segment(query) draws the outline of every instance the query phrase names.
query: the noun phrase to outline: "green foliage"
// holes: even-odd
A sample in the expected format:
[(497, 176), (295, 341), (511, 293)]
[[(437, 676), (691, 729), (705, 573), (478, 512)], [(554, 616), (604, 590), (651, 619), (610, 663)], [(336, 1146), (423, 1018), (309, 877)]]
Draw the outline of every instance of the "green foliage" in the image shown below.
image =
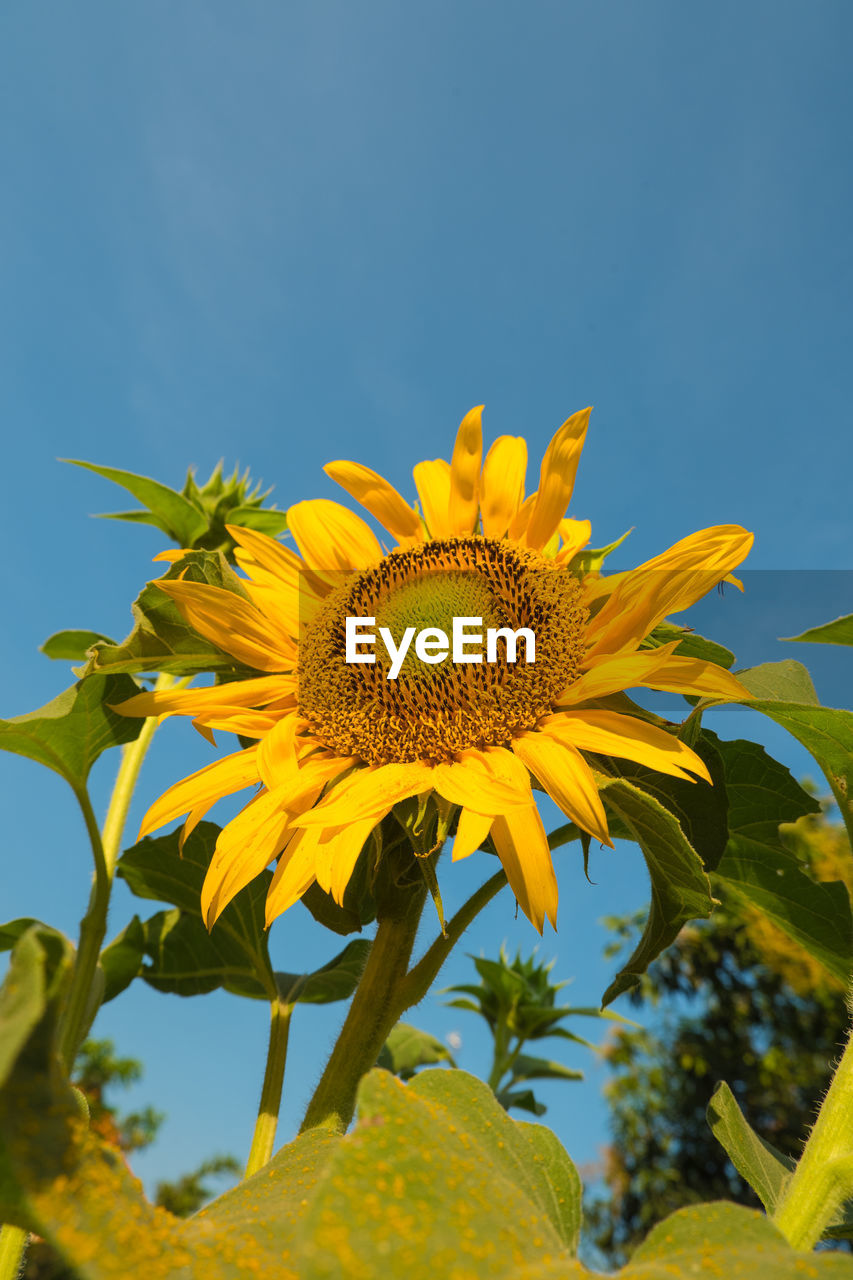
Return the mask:
[(853, 615), (846, 615), (838, 618), (828, 623), (809, 629), (797, 636), (783, 638), (791, 642), (823, 643), (853, 646)]
[(139, 917), (134, 915), (126, 927), (101, 951), (99, 963), (104, 974), (105, 982), (102, 1003), (107, 1002), (122, 993), (141, 972), (144, 954), (145, 940), (145, 930)]
[(713, 663), (726, 669), (731, 669), (735, 659), (734, 653), (723, 645), (696, 634), (690, 627), (683, 627), (667, 621), (659, 624), (640, 647), (647, 648), (658, 647), (676, 640), (680, 640), (674, 652), (678, 656), (695, 658)]
[(399, 1022), (391, 1031), (377, 1061), (378, 1066), (389, 1071), (404, 1081), (411, 1079), (419, 1067), (445, 1062), (452, 1066), (456, 1065), (447, 1047), (430, 1034), (403, 1022)]
[[(682, 1205), (723, 1198), (756, 1205), (749, 1181), (766, 1203), (775, 1202), (782, 1176), (795, 1158), (829, 1078), (847, 1016), (843, 986), (780, 926), (774, 926), (757, 906), (749, 906), (718, 876), (714, 888), (725, 901), (707, 923), (688, 924), (671, 947), (654, 962), (631, 997), (636, 1006), (660, 1005), (664, 1016), (658, 1032), (618, 1030), (606, 1053), (614, 1077), (607, 1088), (613, 1140), (605, 1172), (611, 1199), (590, 1205), (596, 1244), (612, 1260), (622, 1260), (655, 1223)], [(822, 888), (807, 876), (813, 864), (832, 875), (840, 829), (811, 811), (816, 805), (755, 744), (731, 743), (731, 760), (747, 777), (788, 794), (791, 811), (807, 812), (794, 828), (785, 828), (785, 840), (803, 856), (811, 849), (812, 857), (799, 872), (813, 887)], [(760, 835), (763, 811), (757, 795), (740, 794), (738, 784), (732, 787), (734, 821), (752, 805)], [(629, 918), (609, 922), (623, 945), (628, 945), (638, 922)], [(724, 1150), (703, 1120), (710, 1102), (709, 1118)], [(713, 1092), (718, 1080), (729, 1081), (727, 1089)], [(827, 845), (833, 857), (822, 858)]]
[(601, 1005), (606, 1006), (632, 986), (649, 965), (676, 937), (683, 924), (692, 919), (709, 917), (713, 908), (710, 883), (699, 856), (688, 841), (681, 826), (670, 810), (645, 791), (624, 779), (608, 777), (598, 774), (597, 781), (605, 802), (622, 821), (643, 852), (651, 879), (651, 903), (644, 931), (636, 947), (604, 994)]
[(58, 773), (67, 780), (77, 795), (83, 792), (92, 766), (105, 749), (135, 740), (141, 730), (143, 721), (120, 716), (111, 709), (112, 705), (132, 697), (140, 690), (128, 675), (98, 675), (82, 679), (38, 710), (0, 722), (0, 748), (33, 759)]
[(48, 657), (55, 660), (83, 661), (89, 649), (96, 644), (114, 645), (114, 641), (100, 633), (89, 630), (74, 629), (61, 631), (53, 634), (40, 646), (40, 651)]
[(192, 469), (188, 471), (184, 489), (179, 492), (149, 478), (126, 471), (75, 460), (67, 460), (121, 486), (143, 504), (143, 510), (107, 514), (105, 518), (148, 524), (158, 528), (182, 548), (232, 553), (234, 544), (226, 529), (226, 524), (251, 528), (274, 536), (286, 529), (286, 515), (273, 507), (263, 508), (263, 501), (271, 491), (261, 492), (260, 485), (251, 486), (248, 469), (241, 477), (237, 468), (228, 479), (223, 476), (221, 461), (206, 483), (199, 488)]
[(448, 1007), (475, 1012), (485, 1020), (493, 1037), (493, 1062), (488, 1081), (499, 1103), (507, 1110), (513, 1107), (541, 1116), (547, 1110), (530, 1089), (519, 1089), (519, 1085), (542, 1079), (579, 1080), (584, 1073), (567, 1068), (555, 1061), (523, 1054), (523, 1047), (529, 1041), (557, 1036), (593, 1048), (588, 1042), (559, 1024), (571, 1016), (619, 1018), (595, 1009), (555, 1005), (557, 994), (567, 982), (552, 984), (549, 977), (554, 962), (539, 964), (533, 956), (523, 961), (519, 952), (511, 962), (502, 946), (498, 960), (471, 957), (481, 980), (479, 984), (461, 984), (446, 989), (446, 993), (460, 993), (458, 998), (448, 1002)]
[[(89, 652), (85, 674), (96, 672), (141, 672), (162, 671), (177, 675), (188, 675), (213, 671), (221, 676), (246, 673), (233, 657), (202, 636), (189, 625), (171, 598), (154, 581), (145, 586), (132, 606), (134, 628), (121, 644), (96, 644)], [(230, 568), (223, 554), (194, 550), (171, 565), (158, 581), (175, 580), (182, 577), (186, 581), (207, 584), (246, 598), (240, 579)]]
[(205, 993), (220, 988), (250, 998), (271, 999), (280, 993), (285, 999), (313, 1003), (326, 1003), (348, 998), (355, 988), (371, 944), (366, 940), (355, 940), (319, 970), (310, 974), (274, 973), (269, 957), (263, 909), (272, 872), (264, 872), (243, 889), (226, 908), (210, 933), (204, 928), (200, 904), (201, 890), (220, 829), (213, 823), (201, 822), (191, 834), (179, 852), (179, 831), (154, 839), (147, 837), (121, 855), (116, 870), (137, 897), (175, 903), (172, 910), (159, 912), (143, 924), (143, 953), (147, 960), (139, 975), (156, 990), (186, 996)]

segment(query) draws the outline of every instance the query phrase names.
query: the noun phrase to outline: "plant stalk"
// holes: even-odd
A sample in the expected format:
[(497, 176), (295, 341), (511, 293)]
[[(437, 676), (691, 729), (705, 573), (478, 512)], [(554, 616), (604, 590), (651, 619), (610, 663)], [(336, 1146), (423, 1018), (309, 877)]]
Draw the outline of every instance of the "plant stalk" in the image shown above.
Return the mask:
[(271, 1021), (269, 1043), (265, 1072), (258, 1115), (244, 1177), (249, 1178), (266, 1164), (272, 1156), (280, 1108), (287, 1051), (291, 1016), (296, 1003), (295, 992), (291, 991), (289, 1000), (278, 995), (271, 1002)]
[(794, 1249), (810, 1250), (823, 1235), (837, 1211), (853, 1191), (853, 1038), (849, 1038), (801, 1157), (773, 1217), (774, 1224), (786, 1237)]
[(17, 1280), (21, 1272), (28, 1233), (22, 1229), (5, 1223), (0, 1230), (0, 1280)]
[(369, 956), (339, 1037), (306, 1112), (300, 1133), (316, 1127), (326, 1127), (339, 1134), (346, 1130), (354, 1114), (357, 1089), (362, 1076), (374, 1066), (382, 1046), (406, 1005), (401, 1005), (401, 991), (405, 983), (407, 969), (426, 896), (426, 885), (409, 891), (397, 908), (380, 918)]

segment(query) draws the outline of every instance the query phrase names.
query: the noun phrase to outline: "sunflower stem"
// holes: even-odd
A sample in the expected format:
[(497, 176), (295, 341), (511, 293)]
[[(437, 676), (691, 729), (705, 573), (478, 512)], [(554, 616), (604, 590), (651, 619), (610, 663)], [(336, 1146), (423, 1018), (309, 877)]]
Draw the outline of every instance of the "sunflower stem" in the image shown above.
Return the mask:
[(300, 1132), (321, 1126), (342, 1134), (354, 1115), (357, 1089), (362, 1076), (374, 1066), (382, 1046), (406, 1005), (401, 1000), (409, 962), (426, 896), (426, 886), (422, 884), (389, 901), (387, 912), (379, 917), (377, 931), (361, 978), (339, 1037), (306, 1112)]
[[(101, 999), (96, 977), (100, 951), (106, 931), (108, 910), (116, 863), (129, 807), (142, 764), (156, 729), (157, 717), (149, 717), (136, 740), (124, 746), (102, 834), (99, 828), (86, 787), (74, 791), (84, 818), (92, 849), (95, 869), (88, 909), (81, 922), (79, 939), (67, 1002), (60, 1021), (58, 1047), (65, 1070), (70, 1073), (79, 1048)], [(161, 672), (155, 684), (155, 691), (171, 688), (176, 682), (173, 676)]]
[(853, 1191), (853, 1036), (848, 1041), (801, 1157), (773, 1217), (774, 1224), (786, 1237), (794, 1249), (809, 1250), (819, 1241), (841, 1206)]
[(27, 1232), (20, 1228), (6, 1223), (0, 1230), (0, 1280), (16, 1280), (21, 1273), (28, 1236)]
[(269, 1042), (265, 1072), (258, 1115), (244, 1177), (249, 1178), (266, 1164), (272, 1156), (280, 1108), (291, 1018), (296, 1001), (296, 989), (286, 996), (278, 995), (271, 1002), (271, 1020)]

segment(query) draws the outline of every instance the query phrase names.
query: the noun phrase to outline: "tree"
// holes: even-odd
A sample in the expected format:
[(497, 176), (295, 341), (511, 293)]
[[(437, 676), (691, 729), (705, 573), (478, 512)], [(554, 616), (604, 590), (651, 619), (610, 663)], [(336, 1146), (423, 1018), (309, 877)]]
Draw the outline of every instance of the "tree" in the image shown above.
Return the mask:
[[(592, 1243), (611, 1262), (622, 1261), (656, 1222), (683, 1205), (720, 1198), (761, 1207), (709, 1130), (704, 1114), (717, 1081), (727, 1081), (755, 1130), (785, 1154), (798, 1157), (837, 1058), (848, 1019), (843, 986), (765, 916), (726, 899), (716, 885), (722, 904), (708, 922), (691, 922), (649, 970), (631, 997), (634, 1007), (659, 1010), (655, 1030), (616, 1029), (605, 1048), (605, 1058), (614, 1076), (606, 1087), (612, 1140), (605, 1157), (604, 1179), (608, 1195), (592, 1200), (586, 1208)], [(851, 888), (850, 846), (844, 828), (830, 820), (828, 801), (819, 813), (781, 828), (785, 842), (817, 880), (843, 880)], [(627, 946), (637, 929), (637, 916), (610, 921), (618, 936), (610, 951)]]

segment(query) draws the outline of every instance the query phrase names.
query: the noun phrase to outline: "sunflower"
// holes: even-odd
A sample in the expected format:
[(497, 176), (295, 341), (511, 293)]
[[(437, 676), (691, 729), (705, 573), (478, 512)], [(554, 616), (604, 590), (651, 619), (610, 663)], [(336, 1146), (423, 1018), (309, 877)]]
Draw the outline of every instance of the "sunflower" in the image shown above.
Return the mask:
[[(191, 715), (200, 731), (229, 730), (254, 743), (175, 784), (147, 811), (140, 837), (186, 814), (183, 839), (221, 797), (252, 787), (256, 793), (220, 834), (202, 892), (202, 910), (209, 928), (240, 889), (276, 861), (265, 908), (269, 924), (317, 883), (340, 904), (361, 852), (371, 833), (401, 801), (433, 799), (453, 832), (452, 861), (468, 857), (490, 837), (517, 901), (538, 931), (556, 921), (558, 886), (532, 783), (548, 794), (583, 833), (611, 845), (603, 803), (587, 755), (617, 757), (703, 786), (711, 781), (702, 759), (672, 733), (635, 713), (622, 691), (634, 687), (742, 700), (750, 694), (728, 670), (677, 652), (678, 639), (661, 645), (648, 636), (667, 616), (691, 605), (743, 560), (754, 538), (738, 525), (716, 526), (691, 535), (634, 570), (605, 576), (583, 552), (590, 540), (590, 521), (565, 518), (591, 411), (574, 414), (555, 433), (542, 461), (538, 490), (525, 498), (526, 441), (501, 436), (483, 457), (480, 407), (461, 422), (451, 460), (423, 461), (413, 469), (419, 505), (411, 505), (381, 476), (357, 462), (335, 461), (324, 470), (386, 530), (393, 545), (385, 549), (365, 520), (343, 505), (324, 499), (298, 502), (286, 515), (298, 552), (250, 528), (230, 527), (245, 594), (184, 580), (158, 580), (189, 624), (235, 659), (247, 677), (205, 688), (143, 693), (120, 706), (125, 715)], [(344, 660), (347, 618), (365, 619), (400, 644), (404, 632), (426, 634), (419, 656), (408, 649), (392, 679), (391, 659), (380, 644), (362, 661)], [(453, 619), (474, 620), (495, 632), (493, 660), (455, 661), (437, 650), (436, 635), (451, 632)], [(511, 632), (518, 632), (518, 654), (511, 654)]]

